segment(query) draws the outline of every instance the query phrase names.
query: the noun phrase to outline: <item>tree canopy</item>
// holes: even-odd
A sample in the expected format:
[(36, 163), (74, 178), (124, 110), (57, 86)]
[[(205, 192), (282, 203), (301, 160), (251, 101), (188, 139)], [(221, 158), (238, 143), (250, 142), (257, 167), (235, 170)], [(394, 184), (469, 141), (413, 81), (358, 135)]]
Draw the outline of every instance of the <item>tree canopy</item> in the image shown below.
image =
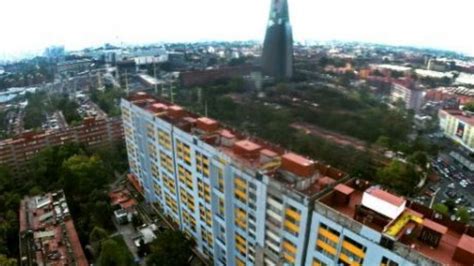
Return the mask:
[(185, 237), (184, 233), (177, 231), (167, 230), (158, 235), (157, 239), (154, 240), (151, 244), (151, 254), (147, 261), (147, 266), (185, 266), (189, 265), (188, 261), (193, 254), (191, 249), (193, 245), (193, 242)]
[(391, 188), (404, 195), (411, 195), (415, 193), (417, 184), (421, 181), (421, 175), (416, 169), (414, 165), (410, 163), (406, 163), (396, 160), (392, 160), (386, 167), (382, 168), (377, 171), (377, 181), (387, 187)]
[(474, 112), (474, 102), (471, 102), (467, 103), (465, 106), (464, 104), (464, 109), (471, 112)]

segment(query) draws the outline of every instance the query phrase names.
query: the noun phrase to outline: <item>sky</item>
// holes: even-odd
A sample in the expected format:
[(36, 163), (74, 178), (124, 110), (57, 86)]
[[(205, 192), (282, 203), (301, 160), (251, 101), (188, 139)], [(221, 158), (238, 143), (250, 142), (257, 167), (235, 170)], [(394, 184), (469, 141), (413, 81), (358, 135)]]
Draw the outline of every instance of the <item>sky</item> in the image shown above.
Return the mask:
[[(50, 45), (65, 45), (66, 49), (71, 50), (100, 45), (107, 42), (115, 44), (125, 43), (132, 44), (178, 41), (233, 40), (263, 40), (271, 0), (39, 0), (4, 0), (0, 5), (0, 57), (30, 52), (39, 51)], [(320, 41), (338, 40), (343, 41), (355, 41), (447, 49), (474, 55), (474, 34), (472, 16), (474, 1), (469, 0), (288, 0), (295, 41), (311, 40)]]

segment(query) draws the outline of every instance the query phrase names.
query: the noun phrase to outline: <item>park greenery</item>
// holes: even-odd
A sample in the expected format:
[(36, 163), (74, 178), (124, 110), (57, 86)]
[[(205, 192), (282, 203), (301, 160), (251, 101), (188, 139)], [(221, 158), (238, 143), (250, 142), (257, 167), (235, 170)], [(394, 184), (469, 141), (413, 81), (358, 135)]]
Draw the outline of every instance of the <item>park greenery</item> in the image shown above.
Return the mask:
[(23, 174), (14, 175), (4, 168), (0, 168), (0, 254), (4, 254), (9, 257), (15, 257), (18, 253), (18, 218), (17, 213), (20, 201), (25, 195), (36, 195), (47, 192), (64, 189), (68, 203), (81, 243), (85, 246), (89, 241), (89, 237), (94, 228), (101, 228), (107, 232), (113, 231), (113, 225), (111, 220), (112, 212), (107, 194), (108, 186), (115, 178), (114, 171), (126, 171), (126, 157), (122, 145), (93, 150), (87, 149), (80, 145), (71, 143), (65, 145), (47, 148), (42, 151), (31, 161)]
[[(391, 109), (376, 99), (364, 87), (357, 90), (343, 91), (333, 88), (304, 85), (292, 86), (281, 84), (264, 90), (267, 96), (262, 100), (243, 90), (242, 80), (235, 79), (227, 81), (218, 81), (214, 85), (192, 90), (180, 90), (176, 98), (179, 103), (196, 112), (204, 115), (207, 111), (208, 115), (249, 135), (263, 138), (300, 153), (325, 162), (350, 174), (380, 183), (404, 195), (411, 195), (416, 192), (416, 187), (427, 170), (428, 155), (437, 154), (437, 147), (431, 145), (422, 138), (409, 139), (408, 137), (413, 131), (413, 113), (402, 109)], [(318, 136), (306, 134), (291, 127), (294, 122), (303, 122), (359, 139), (365, 143), (365, 149), (361, 150), (351, 146), (338, 144)], [(398, 152), (406, 160), (388, 159), (382, 154), (388, 150)]]
[(120, 99), (125, 96), (124, 91), (120, 88), (107, 87), (103, 90), (91, 89), (91, 100), (97, 104), (100, 108), (110, 116), (119, 116), (121, 112), (120, 109)]
[(54, 77), (54, 69), (51, 64), (46, 58), (40, 57), (36, 57), (36, 58), (15, 63), (5, 66), (6, 70), (12, 69), (11, 73), (0, 76), (0, 90), (7, 89), (13, 87), (23, 87), (36, 85), (52, 81)]
[(181, 231), (166, 230), (158, 235), (156, 239), (151, 243), (151, 255), (147, 259), (146, 265), (151, 266), (185, 266), (189, 265), (189, 260), (193, 254), (191, 249), (194, 245), (194, 242), (186, 237)]
[(81, 121), (81, 117), (77, 110), (79, 106), (78, 103), (72, 100), (66, 95), (57, 95), (51, 96), (46, 93), (48, 92), (41, 91), (33, 93), (26, 93), (25, 98), (28, 103), (24, 111), (24, 125), (25, 129), (39, 129), (46, 122), (47, 114), (51, 114), (56, 111), (61, 111), (67, 123), (75, 123)]
[(470, 102), (464, 105), (464, 110), (471, 112), (474, 112), (474, 102)]
[(470, 214), (467, 209), (468, 208), (462, 207), (457, 207), (455, 202), (452, 200), (448, 200), (443, 203), (438, 203), (434, 205), (433, 206), (433, 210), (439, 214), (440, 214), (446, 217), (450, 217), (452, 214), (457, 219), (462, 222), (467, 224), (470, 220)]

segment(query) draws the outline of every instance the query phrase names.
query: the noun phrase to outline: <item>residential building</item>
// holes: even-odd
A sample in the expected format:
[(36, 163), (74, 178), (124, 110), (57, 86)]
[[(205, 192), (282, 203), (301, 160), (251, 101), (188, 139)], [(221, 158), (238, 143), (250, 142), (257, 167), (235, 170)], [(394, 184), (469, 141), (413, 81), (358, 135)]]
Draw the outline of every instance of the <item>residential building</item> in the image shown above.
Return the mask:
[(325, 188), (347, 176), (342, 172), (328, 166), (287, 151), (260, 139), (250, 138), (222, 125), (215, 120), (193, 114), (176, 105), (156, 99), (144, 93), (137, 93), (122, 101), (123, 121), (131, 174), (130, 178), (143, 194), (148, 202), (153, 203), (179, 228), (196, 241), (198, 251), (218, 265), (281, 265), (285, 263), (300, 265), (304, 264), (306, 237), (309, 231), (308, 222), (314, 200)]
[(0, 140), (0, 164), (9, 168), (14, 174), (23, 172), (27, 163), (36, 156), (36, 154), (48, 147), (60, 145), (67, 143), (74, 142), (83, 144), (89, 147), (99, 147), (110, 144), (114, 142), (123, 140), (123, 131), (120, 117), (111, 118), (107, 117), (85, 117), (81, 124), (60, 128), (34, 132), (33, 131), (25, 132), (12, 138)]
[(398, 79), (393, 81), (391, 93), (390, 98), (393, 103), (398, 102), (396, 101), (402, 100), (405, 104), (406, 109), (408, 109), (416, 111), (420, 110), (424, 100), (424, 93), (422, 89), (417, 88), (413, 81), (406, 79)]
[(469, 229), (467, 225), (452, 221), (448, 217), (443, 218), (436, 214), (430, 209), (390, 193), (365, 181), (354, 179), (339, 184), (331, 191), (316, 202), (312, 217), (308, 246), (306, 265), (388, 265), (392, 266), (403, 265), (472, 265), (474, 261), (474, 231)]
[(263, 74), (279, 79), (290, 79), (293, 74), (293, 41), (292, 28), (290, 23), (288, 3), (287, 0), (272, 0), (270, 14), (266, 31), (266, 34), (263, 46), (262, 59)]
[(188, 236), (196, 241), (196, 250), (216, 265), (369, 265), (435, 265), (453, 262), (469, 262), (474, 251), (469, 247), (473, 233), (463, 236), (463, 225), (455, 224), (456, 231), (444, 222), (436, 218), (431, 211), (414, 208), (412, 203), (378, 188), (371, 188), (368, 183), (351, 179), (344, 173), (332, 167), (304, 157), (263, 140), (246, 136), (212, 119), (191, 113), (176, 105), (140, 92), (122, 100), (123, 123), (130, 167), (129, 180), (152, 206)]
[(75, 229), (63, 191), (53, 192), (39, 196), (31, 197), (26, 197), (21, 201), (19, 213), (20, 229), (20, 265), (24, 266), (45, 265), (68, 266), (72, 265), (77, 266), (88, 266), (88, 263), (80, 243), (79, 238)]
[(445, 136), (461, 144), (465, 148), (471, 152), (474, 152), (474, 115), (470, 112), (466, 112), (459, 110), (440, 110), (438, 115), (440, 128), (443, 130)]
[(76, 75), (79, 73), (90, 70), (92, 67), (93, 61), (89, 59), (78, 59), (76, 60), (65, 61), (59, 62), (57, 63), (56, 68), (57, 75), (61, 76), (62, 77), (71, 77)]

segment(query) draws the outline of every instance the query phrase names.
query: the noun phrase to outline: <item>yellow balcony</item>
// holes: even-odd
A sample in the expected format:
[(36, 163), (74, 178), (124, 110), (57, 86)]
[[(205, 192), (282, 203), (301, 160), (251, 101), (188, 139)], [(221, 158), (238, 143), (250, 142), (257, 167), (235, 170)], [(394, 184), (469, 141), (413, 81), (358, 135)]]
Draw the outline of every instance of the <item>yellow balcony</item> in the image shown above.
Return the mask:
[(288, 221), (285, 221), (284, 225), (286, 230), (287, 229), (292, 232), (297, 233), (299, 232), (299, 226), (296, 225)]
[(332, 241), (333, 242), (338, 243), (339, 241), (339, 237), (332, 233), (326, 229), (322, 228), (319, 229), (319, 234), (320, 234), (325, 237)]
[(365, 254), (363, 250), (350, 243), (346, 241), (344, 241), (342, 245), (342, 249), (343, 248), (347, 250), (353, 254), (361, 258), (364, 258), (365, 256)]
[(320, 240), (317, 240), (317, 246), (318, 246), (327, 252), (333, 255), (336, 255), (337, 251), (335, 248), (324, 242)]
[(247, 197), (246, 193), (240, 190), (236, 189), (235, 191), (235, 195), (240, 199), (245, 202), (247, 201)]
[(360, 264), (356, 262), (355, 262), (346, 255), (341, 253), (341, 254), (339, 258), (343, 261), (352, 266), (360, 266)]
[(296, 254), (296, 246), (286, 241), (284, 241), (283, 244), (283, 248), (287, 251), (292, 254)]
[(283, 254), (285, 260), (288, 262), (293, 264), (294, 262), (295, 264), (295, 260), (294, 256), (292, 256), (286, 253)]
[(246, 186), (247, 186), (245, 181), (239, 178), (235, 178), (234, 181), (235, 186), (241, 188), (243, 189), (241, 190), (246, 190)]
[(292, 218), (297, 221), (300, 221), (301, 217), (301, 215), (297, 212), (291, 209), (286, 209), (286, 215)]

